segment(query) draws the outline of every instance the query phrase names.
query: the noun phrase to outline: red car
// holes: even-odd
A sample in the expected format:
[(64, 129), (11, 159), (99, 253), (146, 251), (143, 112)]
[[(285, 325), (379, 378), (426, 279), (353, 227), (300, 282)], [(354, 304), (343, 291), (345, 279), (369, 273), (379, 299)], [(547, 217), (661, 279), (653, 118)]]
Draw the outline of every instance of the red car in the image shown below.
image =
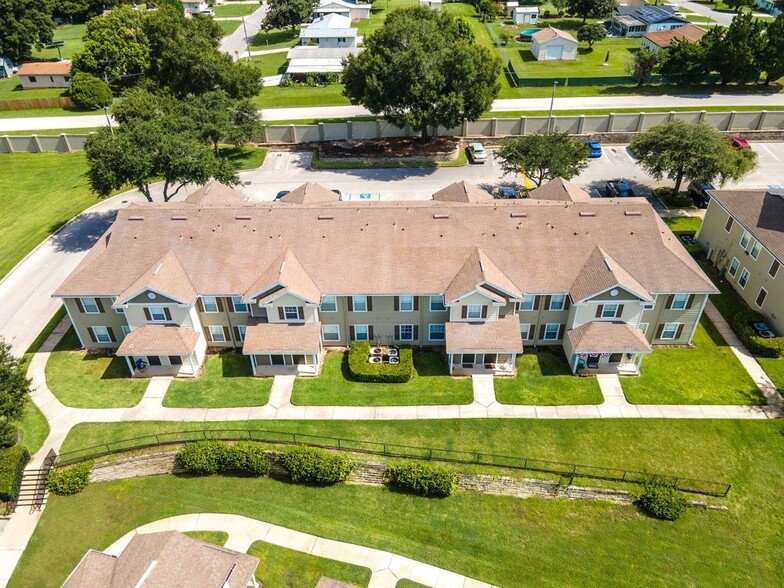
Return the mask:
[(743, 149), (747, 149), (751, 148), (748, 142), (744, 138), (738, 137), (729, 137), (728, 139), (734, 148), (739, 150)]

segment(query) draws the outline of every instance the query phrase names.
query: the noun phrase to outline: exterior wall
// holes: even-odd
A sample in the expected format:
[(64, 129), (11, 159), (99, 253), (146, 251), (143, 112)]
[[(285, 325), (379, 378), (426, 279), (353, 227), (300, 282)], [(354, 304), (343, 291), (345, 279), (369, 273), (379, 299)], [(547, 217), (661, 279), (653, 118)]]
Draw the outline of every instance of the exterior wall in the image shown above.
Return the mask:
[[(655, 304), (653, 308), (644, 310), (639, 323), (648, 324), (645, 334), (648, 341), (652, 344), (679, 345), (690, 344), (692, 336), (703, 310), (707, 295), (694, 295), (691, 306), (682, 310), (667, 309), (669, 295), (665, 294), (655, 295)], [(657, 337), (659, 326), (665, 323), (679, 323), (683, 325), (681, 336), (674, 339), (662, 339)]]
[(548, 60), (547, 53), (547, 49), (553, 47), (563, 47), (563, 53), (560, 60), (572, 60), (576, 59), (577, 49), (577, 44), (565, 39), (555, 38), (553, 40), (540, 44), (535, 41), (532, 42), (531, 51), (538, 61)]
[[(83, 346), (88, 349), (110, 349), (117, 348), (124, 337), (122, 327), (128, 324), (125, 314), (117, 313), (111, 306), (112, 298), (97, 298), (101, 303), (103, 311), (97, 314), (84, 313), (80, 311), (75, 298), (64, 298), (63, 302), (73, 325)], [(111, 328), (116, 341), (108, 343), (93, 342), (90, 337), (88, 327), (103, 326)]]
[(70, 85), (71, 75), (64, 75), (60, 74), (56, 75), (48, 75), (37, 74), (33, 75), (19, 75), (19, 80), (23, 89), (58, 88), (68, 88)]
[(647, 32), (666, 31), (671, 30), (685, 26), (686, 23), (675, 21), (662, 21), (664, 22), (652, 24), (648, 26)]
[[(267, 315), (269, 322), (273, 323), (290, 322), (315, 322), (318, 320), (317, 315), (317, 308), (311, 305), (307, 305), (304, 300), (296, 296), (287, 293), (282, 295), (264, 307), (267, 311)], [(302, 307), (303, 319), (295, 321), (288, 321), (280, 318), (280, 309), (286, 306)]]
[(517, 9), (513, 9), (513, 19), (516, 24), (536, 24), (538, 21), (538, 12), (523, 12)]
[[(621, 293), (619, 296), (608, 300), (596, 299), (580, 304), (573, 306), (573, 311), (570, 315), (570, 328), (576, 328), (591, 321), (620, 321), (637, 326), (640, 322), (640, 318), (643, 312), (643, 304), (637, 299), (624, 298)], [(613, 318), (602, 318), (596, 316), (599, 305), (608, 304), (609, 303), (623, 305), (623, 309), (620, 316)]]
[(442, 10), (442, 0), (419, 0), (419, 5), (422, 7), (427, 7), (436, 10)]
[(643, 38), (641, 45), (642, 48), (646, 48), (655, 53), (657, 53), (663, 49), (657, 45), (646, 38)]
[[(236, 327), (247, 324), (250, 313), (250, 307), (248, 313), (238, 313), (232, 311), (232, 306), (230, 297), (220, 297), (220, 310), (216, 313), (201, 312), (197, 307), (193, 307), (198, 319), (196, 323), (198, 329), (202, 331), (210, 347), (236, 347), (241, 348), (243, 344), (237, 331)], [(209, 325), (226, 327), (224, 330), (224, 334), (228, 333), (227, 342), (214, 342), (209, 338)]]
[(315, 42), (319, 48), (350, 48), (356, 46), (356, 36), (352, 37), (325, 37), (314, 39), (308, 39), (308, 41), (315, 41)]
[[(125, 310), (125, 314), (128, 326), (133, 330), (147, 324), (173, 324), (182, 327), (192, 329), (198, 329), (198, 324), (194, 325), (193, 318), (191, 314), (191, 307), (174, 304), (152, 304), (152, 302), (145, 305), (137, 304), (129, 304)], [(161, 306), (168, 309), (171, 315), (171, 321), (159, 322), (148, 321), (144, 312), (145, 307), (150, 305)]]
[(782, 10), (776, 7), (774, 1), (770, 0), (755, 0), (755, 6), (767, 12), (775, 17), (782, 13)]
[(187, 15), (200, 12), (208, 8), (208, 3), (205, 1), (201, 1), (195, 0), (187, 1), (183, 0), (183, 5), (184, 11)]
[[(499, 306), (490, 299), (479, 293), (473, 293), (460, 300), (458, 304), (449, 307), (449, 320), (454, 322), (463, 321), (491, 321), (498, 320), (500, 312), (504, 306)], [(486, 317), (481, 319), (474, 319), (462, 318), (463, 309), (470, 305), (476, 305), (482, 305), (487, 307)]]

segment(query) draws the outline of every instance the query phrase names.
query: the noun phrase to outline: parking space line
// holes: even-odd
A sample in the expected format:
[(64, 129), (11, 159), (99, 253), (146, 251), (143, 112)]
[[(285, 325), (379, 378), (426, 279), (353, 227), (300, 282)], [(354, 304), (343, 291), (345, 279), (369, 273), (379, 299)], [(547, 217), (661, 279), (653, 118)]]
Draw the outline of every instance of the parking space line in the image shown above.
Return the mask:
[(776, 161), (781, 161), (766, 145), (762, 144), (759, 145), (769, 153), (772, 158)]

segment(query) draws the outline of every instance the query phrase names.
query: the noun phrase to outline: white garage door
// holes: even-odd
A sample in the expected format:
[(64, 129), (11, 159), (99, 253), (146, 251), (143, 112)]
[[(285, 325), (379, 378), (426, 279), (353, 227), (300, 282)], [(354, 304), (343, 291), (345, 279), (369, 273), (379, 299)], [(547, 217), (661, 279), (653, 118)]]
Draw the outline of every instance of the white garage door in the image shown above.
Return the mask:
[(558, 60), (562, 59), (563, 53), (563, 46), (547, 46), (546, 49), (546, 60)]

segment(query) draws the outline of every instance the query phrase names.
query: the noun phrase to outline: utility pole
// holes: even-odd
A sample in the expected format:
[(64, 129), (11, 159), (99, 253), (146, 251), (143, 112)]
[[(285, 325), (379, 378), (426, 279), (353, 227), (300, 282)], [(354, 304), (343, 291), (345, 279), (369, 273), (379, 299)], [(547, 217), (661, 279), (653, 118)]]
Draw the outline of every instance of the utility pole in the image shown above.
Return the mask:
[(242, 22), (244, 33), (246, 45), (247, 55), (247, 59), (249, 63), (251, 60), (249, 41), (244, 15), (242, 15)]

